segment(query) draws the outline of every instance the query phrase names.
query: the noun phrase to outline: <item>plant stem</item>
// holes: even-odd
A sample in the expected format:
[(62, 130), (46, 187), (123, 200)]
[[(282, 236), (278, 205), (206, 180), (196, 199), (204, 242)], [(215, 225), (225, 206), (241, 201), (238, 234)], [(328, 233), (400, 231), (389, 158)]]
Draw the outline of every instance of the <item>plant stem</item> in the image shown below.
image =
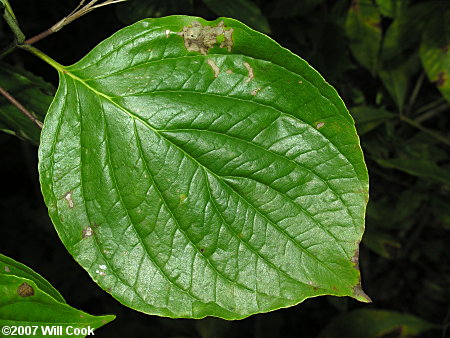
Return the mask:
[(413, 107), (413, 106), (420, 91), (425, 75), (425, 74), (422, 70), (422, 72), (419, 76), (415, 86), (410, 97), (410, 99), (408, 103), (407, 111), (410, 112)]
[(19, 102), (8, 92), (4, 89), (5, 88), (0, 87), (0, 94), (2, 95), (9, 101), (17, 108), (40, 129), (42, 129), (42, 122), (36, 119), (30, 111), (29, 111)]
[(4, 11), (3, 16), (5, 20), (11, 29), (15, 36), (17, 43), (21, 43), (25, 40), (25, 36), (21, 30), (19, 26), (18, 22), (10, 5), (8, 1), (9, 0), (0, 0), (0, 2), (4, 7)]
[(401, 120), (431, 136), (435, 138), (441, 142), (449, 146), (450, 146), (450, 139), (434, 131), (422, 126), (421, 124), (416, 122), (416, 121), (410, 119), (403, 115), (400, 115), (400, 120)]
[(423, 113), (423, 114), (414, 119), (416, 123), (421, 123), (428, 119), (433, 117), (438, 114), (450, 108), (450, 105), (447, 103), (445, 103), (441, 105)]
[(107, 0), (99, 4), (95, 5), (99, 0), (92, 0), (88, 3), (84, 4), (86, 0), (81, 0), (77, 7), (67, 16), (62, 19), (52, 26), (44, 31), (24, 41), (24, 43), (29, 45), (33, 44), (50, 35), (58, 31), (73, 21), (95, 9), (104, 6), (111, 4), (122, 2), (128, 0)]

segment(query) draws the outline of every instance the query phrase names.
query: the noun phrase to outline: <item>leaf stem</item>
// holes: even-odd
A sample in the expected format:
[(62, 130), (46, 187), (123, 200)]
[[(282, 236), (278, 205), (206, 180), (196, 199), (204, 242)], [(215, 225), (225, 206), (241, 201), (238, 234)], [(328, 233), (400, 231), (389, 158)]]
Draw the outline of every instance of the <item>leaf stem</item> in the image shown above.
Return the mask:
[(4, 9), (3, 17), (11, 29), (15, 36), (16, 40), (18, 43), (22, 43), (25, 39), (25, 35), (24, 34), (21, 30), (19, 26), (19, 24), (11, 7), (8, 1), (9, 0), (0, 0), (0, 4), (3, 5)]
[(59, 72), (65, 72), (65, 67), (54, 60), (44, 53), (38, 49), (30, 45), (26, 44), (21, 44), (23, 45), (18, 45), (19, 48), (26, 50), (31, 53), (38, 57), (50, 65), (54, 68)]
[(400, 115), (400, 120), (401, 120), (414, 127), (431, 136), (435, 138), (441, 142), (449, 146), (450, 146), (450, 139), (438, 133), (423, 126), (415, 121), (410, 119), (404, 115)]
[(41, 130), (43, 125), (42, 122), (35, 118), (31, 112), (29, 111), (18, 101), (7, 91), (4, 88), (0, 87), (0, 94), (2, 95), (9, 101), (17, 108)]

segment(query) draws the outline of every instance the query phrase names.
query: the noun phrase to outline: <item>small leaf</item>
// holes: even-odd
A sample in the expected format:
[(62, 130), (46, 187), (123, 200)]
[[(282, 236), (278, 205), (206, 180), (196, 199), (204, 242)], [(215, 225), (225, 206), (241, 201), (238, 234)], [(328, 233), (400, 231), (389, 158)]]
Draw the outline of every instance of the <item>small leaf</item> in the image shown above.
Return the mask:
[(422, 63), (430, 81), (434, 82), (439, 90), (446, 99), (450, 102), (450, 51), (450, 7), (448, 3), (443, 3), (440, 9), (435, 12), (433, 19), (428, 22), (427, 27), (423, 36), (420, 48), (420, 55)]
[[(13, 67), (4, 63), (0, 63), (0, 86), (7, 90), (10, 94), (30, 111), (38, 120), (43, 121), (46, 113), (53, 97), (54, 89), (51, 84), (47, 83), (41, 78), (34, 75), (33, 74), (18, 67)], [(0, 123), (1, 129), (9, 130), (13, 134), (17, 136), (31, 141), (36, 144), (39, 144), (39, 139), (40, 131), (36, 125), (7, 100), (2, 96), (0, 96)]]
[(412, 337), (438, 327), (414, 316), (391, 311), (373, 310), (359, 309), (338, 316), (333, 319), (320, 334), (318, 338), (334, 338), (363, 337), (367, 338), (396, 337), (400, 338)]
[(118, 32), (92, 50), (84, 59), (70, 67), (59, 67), (60, 86), (45, 121), (39, 153), (39, 168), (42, 191), (53, 222), (65, 246), (97, 283), (124, 304), (145, 313), (171, 317), (201, 318), (207, 316), (235, 319), (296, 304), (309, 297), (328, 294), (353, 297), (362, 301), (369, 301), (361, 289), (357, 250), (364, 228), (364, 216), (368, 190), (367, 172), (352, 119), (335, 90), (307, 63), (265, 36), (232, 19), (223, 18), (210, 22), (194, 17), (174, 16), (165, 18), (143, 20)]
[[(73, 329), (89, 328), (96, 329), (113, 320), (116, 317), (112, 315), (102, 316), (93, 316), (79, 310), (73, 308), (66, 304), (64, 300), (57, 290), (52, 287), (48, 281), (29, 268), (3, 255), (0, 255), (0, 327), (7, 326), (31, 326), (33, 336), (38, 337), (44, 337), (48, 336), (45, 330), (52, 326), (60, 326), (62, 329), (62, 333), (74, 333)], [(86, 335), (70, 335), (74, 337), (83, 337)]]
[(240, 20), (248, 25), (253, 28), (266, 33), (270, 33), (270, 27), (266, 17), (262, 14), (260, 9), (250, 0), (236, 0), (232, 1), (212, 0), (202, 0), (216, 15), (228, 17)]
[(350, 39), (349, 44), (351, 50), (356, 60), (374, 74), (378, 66), (378, 61), (381, 39), (381, 17), (376, 6), (375, 6), (371, 0), (352, 0), (352, 3), (348, 13), (345, 25), (348, 38)]

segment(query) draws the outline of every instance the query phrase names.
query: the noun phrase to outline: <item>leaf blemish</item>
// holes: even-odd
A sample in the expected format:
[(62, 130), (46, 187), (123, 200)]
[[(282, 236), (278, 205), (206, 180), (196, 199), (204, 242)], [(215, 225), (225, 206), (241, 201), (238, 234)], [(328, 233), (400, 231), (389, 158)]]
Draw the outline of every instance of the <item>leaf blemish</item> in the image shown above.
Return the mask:
[(251, 81), (254, 77), (254, 73), (253, 69), (249, 63), (245, 62), (244, 61), (244, 66), (245, 66), (248, 72), (248, 75), (246, 79), (245, 78), (245, 82), (247, 82), (247, 83)]
[(256, 96), (257, 94), (261, 89), (262, 88), (258, 88), (254, 89), (251, 93), (251, 95)]
[(28, 283), (24, 282), (17, 288), (17, 294), (21, 297), (29, 297), (34, 295), (34, 288), (30, 285)]
[(178, 35), (183, 36), (185, 48), (189, 51), (199, 52), (204, 55), (207, 54), (209, 49), (213, 48), (215, 44), (219, 43), (218, 38), (220, 35), (220, 48), (227, 48), (228, 52), (232, 50), (233, 44), (232, 36), (233, 30), (232, 28), (226, 29), (222, 20), (217, 26), (203, 26), (199, 21), (193, 21), (190, 26), (185, 26), (182, 31), (177, 33)]
[(8, 273), (11, 272), (10, 268), (7, 266), (5, 266), (4, 270), (6, 270), (4, 271)]
[(165, 34), (166, 38), (169, 38), (171, 31), (169, 30), (165, 30)]
[(229, 69), (229, 70), (226, 71), (227, 74), (233, 74), (233, 71)]
[(316, 125), (316, 129), (320, 129), (326, 124), (323, 122), (318, 122)]
[(101, 276), (105, 276), (107, 274), (103, 271), (96, 270), (95, 272)]
[(65, 196), (64, 199), (67, 201), (69, 208), (73, 208), (74, 207), (74, 203), (72, 199), (72, 192), (68, 192)]
[(208, 59), (207, 62), (210, 67), (211, 67), (214, 72), (214, 77), (216, 78), (218, 77), (220, 73), (220, 69), (219, 68), (212, 59)]
[(82, 230), (82, 237), (83, 239), (89, 237), (91, 237), (93, 234), (93, 229), (89, 226), (87, 227), (86, 228)]

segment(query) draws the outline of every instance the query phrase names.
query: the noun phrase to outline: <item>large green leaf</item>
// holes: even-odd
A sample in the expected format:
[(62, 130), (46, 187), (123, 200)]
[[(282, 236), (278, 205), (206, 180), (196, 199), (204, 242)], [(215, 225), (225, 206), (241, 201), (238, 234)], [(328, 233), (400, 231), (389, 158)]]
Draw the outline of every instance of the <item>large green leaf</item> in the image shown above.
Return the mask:
[[(34, 75), (18, 67), (13, 67), (4, 63), (0, 63), (0, 86), (7, 90), (10, 94), (30, 111), (38, 120), (43, 121), (53, 96), (54, 90), (53, 86), (46, 82), (41, 78)], [(30, 140), (35, 144), (39, 144), (40, 131), (36, 125), (7, 100), (2, 96), (0, 96), (0, 130), (7, 132), (22, 138)]]
[(357, 260), (358, 247), (364, 228), (364, 216), (368, 193), (368, 176), (352, 118), (334, 89), (304, 61), (269, 38), (232, 19), (221, 18), (211, 22), (192, 17), (175, 16), (144, 20), (122, 30), (103, 42), (72, 67), (63, 67), (51, 61), (60, 72), (60, 85), (45, 121), (39, 152), (39, 168), (42, 190), (51, 218), (65, 246), (97, 283), (124, 304), (147, 313), (173, 317), (199, 318), (210, 315), (230, 319), (235, 319), (296, 304), (309, 297), (328, 294), (353, 297), (362, 301), (369, 301), (361, 289)]
[[(93, 316), (79, 310), (73, 308), (66, 304), (64, 300), (57, 290), (52, 287), (50, 283), (41, 276), (26, 266), (0, 254), (0, 327), (25, 326), (29, 326), (32, 331), (27, 331), (23, 332), (17, 331), (15, 335), (24, 336), (45, 337), (49, 335), (47, 331), (52, 326), (59, 326), (62, 333), (67, 333), (72, 336), (77, 337), (83, 337), (87, 334), (72, 334), (84, 328), (84, 332), (88, 332), (88, 328), (94, 330), (113, 320), (116, 317), (112, 315), (102, 316)], [(14, 333), (14, 331), (2, 331), (2, 333)]]
[(423, 37), (420, 49), (420, 56), (425, 70), (430, 80), (436, 83), (437, 87), (445, 98), (450, 102), (450, 55), (449, 51), (450, 47), (450, 4), (447, 2), (441, 4), (441, 6), (435, 13), (432, 20), (429, 21)]

